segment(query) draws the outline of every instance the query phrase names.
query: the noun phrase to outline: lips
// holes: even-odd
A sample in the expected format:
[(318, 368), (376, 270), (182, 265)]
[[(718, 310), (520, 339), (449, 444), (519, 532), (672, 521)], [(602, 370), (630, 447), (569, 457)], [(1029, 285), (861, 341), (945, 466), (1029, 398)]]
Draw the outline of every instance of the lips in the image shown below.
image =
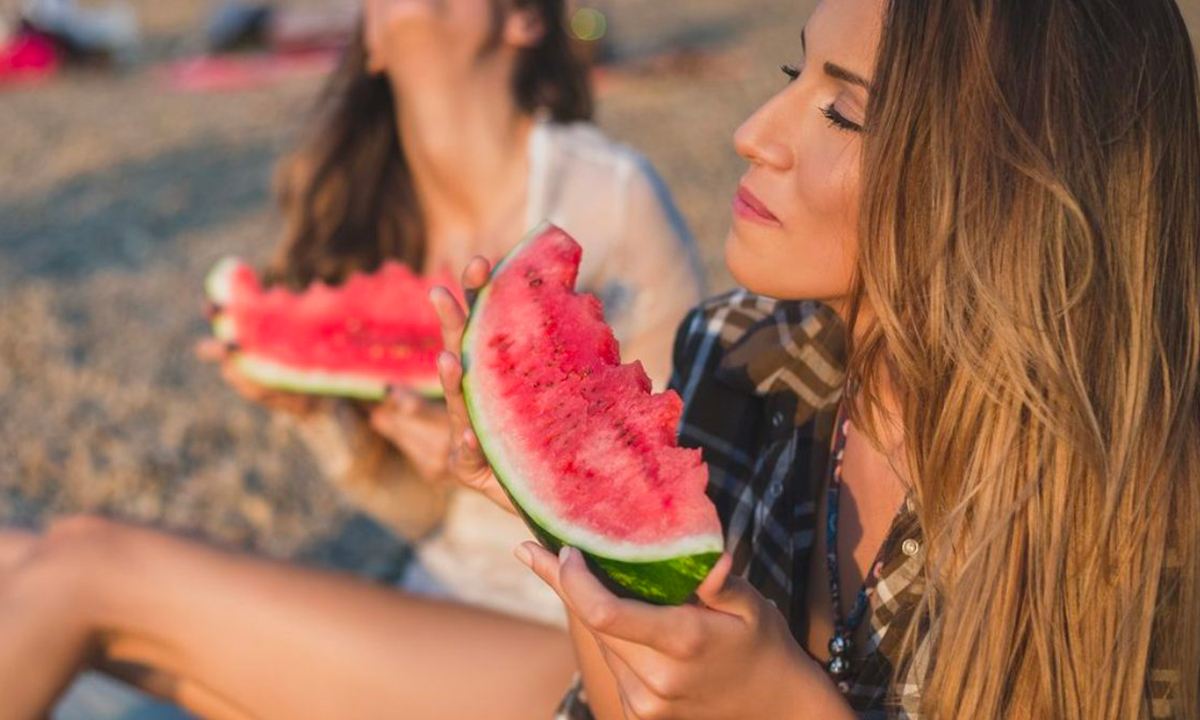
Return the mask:
[(742, 185), (738, 189), (732, 203), (735, 214), (744, 219), (766, 225), (781, 225), (780, 221), (749, 189)]

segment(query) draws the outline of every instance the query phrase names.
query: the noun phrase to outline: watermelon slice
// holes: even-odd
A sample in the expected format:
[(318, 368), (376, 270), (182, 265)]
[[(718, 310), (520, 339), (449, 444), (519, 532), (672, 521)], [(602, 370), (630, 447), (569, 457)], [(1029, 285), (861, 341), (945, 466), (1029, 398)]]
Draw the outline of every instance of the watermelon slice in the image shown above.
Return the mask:
[(698, 450), (679, 448), (675, 439), (683, 405), (676, 393), (652, 394), (650, 381), (639, 363), (621, 365), (618, 345), (596, 298), (573, 292), (582, 252), (578, 244), (559, 228), (545, 224), (522, 242), (498, 267), (476, 300), (463, 340), (464, 394), (475, 431), (500, 483), (538, 539), (555, 553), (564, 543), (580, 550), (599, 577), (616, 592), (660, 604), (680, 604), (689, 598), (723, 552), (723, 536), (715, 508), (705, 494), (709, 474)]
[(316, 282), (301, 294), (281, 288), (264, 289), (254, 268), (234, 258), (227, 258), (218, 263), (206, 279), (206, 293), (214, 311), (214, 335), (234, 346), (232, 361), (245, 376), (261, 385), (301, 393), (339, 396), (369, 400), (383, 400), (390, 386), (404, 386), (430, 398), (442, 396), (435, 361), (443, 346), (439, 323), (427, 293), (435, 285), (455, 286), (447, 278), (424, 279), (398, 262), (386, 262), (375, 274), (354, 274), (338, 288)]

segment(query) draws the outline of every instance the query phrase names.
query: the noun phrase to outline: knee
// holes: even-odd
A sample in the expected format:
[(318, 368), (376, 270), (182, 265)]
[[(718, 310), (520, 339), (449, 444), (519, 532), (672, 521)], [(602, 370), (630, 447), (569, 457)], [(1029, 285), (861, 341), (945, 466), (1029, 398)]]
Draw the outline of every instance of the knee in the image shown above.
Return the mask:
[(99, 516), (80, 514), (63, 517), (50, 523), (43, 537), (41, 545), (44, 551), (61, 553), (85, 548), (103, 546), (114, 542), (122, 527), (115, 522)]
[(9, 591), (68, 601), (75, 595), (74, 591), (87, 574), (98, 570), (103, 557), (111, 557), (120, 541), (120, 526), (111, 521), (93, 516), (80, 515), (68, 517), (52, 522), (43, 534), (34, 540), (23, 558), (9, 574)]
[(117, 547), (121, 544), (125, 529), (116, 522), (98, 516), (86, 515), (72, 515), (53, 521), (48, 527), (35, 550), (35, 560), (45, 563), (63, 564), (76, 566), (94, 563), (117, 552)]

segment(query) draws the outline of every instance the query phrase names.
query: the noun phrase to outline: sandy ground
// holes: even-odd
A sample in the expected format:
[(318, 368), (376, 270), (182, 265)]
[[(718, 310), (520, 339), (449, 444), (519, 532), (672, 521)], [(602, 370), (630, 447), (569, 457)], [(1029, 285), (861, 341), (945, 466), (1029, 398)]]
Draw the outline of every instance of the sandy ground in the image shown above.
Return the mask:
[[(84, 510), (191, 531), (238, 547), (369, 571), (395, 554), (387, 534), (353, 513), (320, 481), (301, 445), (262, 411), (241, 401), (191, 355), (193, 343), (207, 331), (198, 311), (202, 276), (218, 257), (233, 252), (261, 260), (280, 230), (268, 189), (273, 164), (292, 141), (320, 83), (312, 78), (250, 92), (186, 95), (165, 89), (153, 64), (196, 51), (205, 4), (195, 1), (137, 2), (147, 33), (144, 54), (120, 73), (77, 72), (46, 85), (0, 93), (0, 522), (40, 525), (54, 515)], [(775, 67), (794, 57), (805, 8), (790, 0), (610, 1), (616, 45), (633, 56), (662, 43), (682, 42), (711, 50), (708, 63), (622, 77), (608, 84), (602, 98), (601, 125), (646, 152), (656, 161), (701, 241), (716, 288), (729, 284), (720, 267), (720, 245), (727, 223), (727, 200), (742, 168), (729, 142), (738, 121), (783, 81)]]

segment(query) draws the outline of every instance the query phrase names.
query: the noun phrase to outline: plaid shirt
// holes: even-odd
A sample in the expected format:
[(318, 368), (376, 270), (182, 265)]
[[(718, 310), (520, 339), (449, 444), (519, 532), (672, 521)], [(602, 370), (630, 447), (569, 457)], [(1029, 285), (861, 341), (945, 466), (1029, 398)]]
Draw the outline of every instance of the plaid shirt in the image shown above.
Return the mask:
[[(709, 301), (688, 315), (676, 340), (672, 387), (683, 396), (685, 408), (680, 430), (680, 444), (701, 448), (710, 471), (709, 495), (717, 507), (737, 571), (786, 614), (793, 635), (802, 643), (806, 632), (806, 585), (818, 522), (817, 504), (829, 463), (833, 432), (844, 381), (844, 329), (832, 310), (813, 302), (781, 302), (739, 291)], [(861, 718), (918, 718), (922, 670), (928, 663), (929, 647), (921, 642), (908, 669), (898, 670), (901, 646), (924, 588), (921, 573), (924, 551), (922, 536), (909, 506), (904, 507), (893, 522), (881, 552), (882, 571), (870, 599), (865, 642), (858, 652), (847, 700)], [(578, 681), (558, 710), (557, 720), (588, 720), (592, 717)], [(1170, 717), (1168, 704), (1155, 700), (1154, 717)]]

